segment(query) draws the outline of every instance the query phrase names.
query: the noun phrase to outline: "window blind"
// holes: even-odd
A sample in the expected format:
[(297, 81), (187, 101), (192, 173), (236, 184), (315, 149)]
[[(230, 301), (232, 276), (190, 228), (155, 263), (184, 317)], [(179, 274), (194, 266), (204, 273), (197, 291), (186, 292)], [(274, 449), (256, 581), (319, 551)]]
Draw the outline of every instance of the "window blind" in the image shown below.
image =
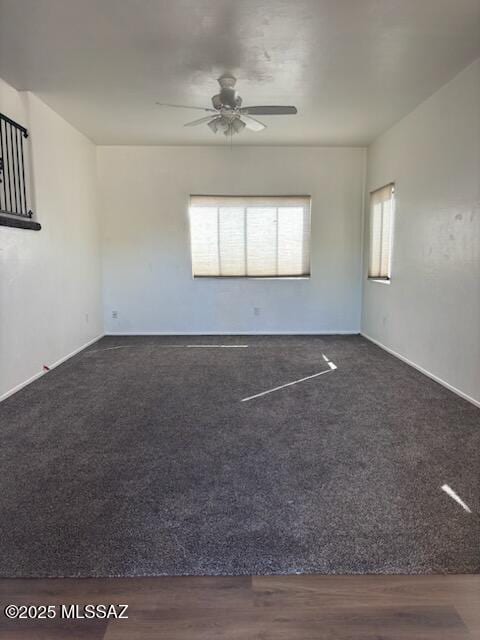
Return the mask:
[(389, 279), (391, 274), (391, 253), (393, 222), (394, 200), (394, 184), (389, 184), (371, 193), (370, 198), (370, 242), (369, 265), (368, 278)]
[(190, 196), (190, 227), (193, 276), (201, 277), (305, 277), (310, 275), (310, 197), (198, 196)]

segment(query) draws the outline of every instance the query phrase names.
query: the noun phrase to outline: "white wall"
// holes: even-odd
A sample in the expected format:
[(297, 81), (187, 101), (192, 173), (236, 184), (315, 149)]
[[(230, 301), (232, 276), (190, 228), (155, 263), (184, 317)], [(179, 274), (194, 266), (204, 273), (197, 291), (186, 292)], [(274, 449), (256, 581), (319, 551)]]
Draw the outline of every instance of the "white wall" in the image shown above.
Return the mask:
[[(363, 149), (238, 147), (98, 147), (97, 152), (103, 237), (103, 263), (105, 326), (107, 332), (129, 333), (304, 332), (359, 332), (360, 306), (362, 202), (365, 153)], [(192, 279), (187, 210), (190, 193), (259, 195), (286, 194), (308, 194), (312, 196), (312, 274), (309, 280), (250, 280)], [(254, 306), (260, 309), (260, 315), (254, 316)], [(114, 310), (118, 312), (118, 319), (111, 318)]]
[(40, 373), (44, 364), (50, 366), (102, 333), (100, 248), (96, 203), (95, 146), (32, 94), (18, 92), (0, 80), (0, 111), (30, 129), (29, 142), (33, 167), (35, 218), (43, 225), (40, 231), (0, 227), (0, 399), (14, 388)]
[(480, 402), (480, 60), (478, 60), (373, 143), (368, 151), (367, 192), (392, 181), (396, 182), (396, 207), (392, 279), (390, 285), (364, 281), (362, 330), (366, 334), (472, 398)]

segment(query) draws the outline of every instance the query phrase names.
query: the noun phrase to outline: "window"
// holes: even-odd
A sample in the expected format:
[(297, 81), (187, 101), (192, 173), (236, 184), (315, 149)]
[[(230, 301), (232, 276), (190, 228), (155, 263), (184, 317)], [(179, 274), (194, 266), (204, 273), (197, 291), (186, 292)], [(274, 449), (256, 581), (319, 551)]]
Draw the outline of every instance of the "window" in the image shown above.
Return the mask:
[(310, 273), (310, 197), (274, 197), (190, 196), (190, 223), (193, 277), (308, 277)]
[(385, 280), (389, 280), (391, 275), (391, 255), (393, 224), (394, 204), (394, 185), (390, 184), (370, 193), (370, 249), (368, 277), (372, 279)]

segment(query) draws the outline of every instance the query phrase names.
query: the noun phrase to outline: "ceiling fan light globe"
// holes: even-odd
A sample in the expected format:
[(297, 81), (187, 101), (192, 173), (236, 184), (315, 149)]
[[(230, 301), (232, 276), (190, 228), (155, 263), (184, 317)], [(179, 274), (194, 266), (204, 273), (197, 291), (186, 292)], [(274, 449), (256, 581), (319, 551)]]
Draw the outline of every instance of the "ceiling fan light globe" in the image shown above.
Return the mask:
[(239, 118), (234, 118), (236, 119), (232, 120), (231, 125), (232, 128), (235, 133), (240, 133), (245, 127), (246, 126), (244, 122)]
[(217, 133), (219, 128), (219, 124), (218, 119), (214, 119), (207, 123), (212, 132)]

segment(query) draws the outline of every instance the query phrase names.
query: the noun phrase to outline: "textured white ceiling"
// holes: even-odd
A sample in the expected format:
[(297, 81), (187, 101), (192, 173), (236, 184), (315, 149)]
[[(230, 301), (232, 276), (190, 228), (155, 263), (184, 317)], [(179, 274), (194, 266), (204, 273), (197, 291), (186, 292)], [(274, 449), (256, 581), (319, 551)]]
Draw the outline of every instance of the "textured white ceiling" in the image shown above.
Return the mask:
[(58, 113), (99, 144), (225, 144), (220, 133), (216, 137), (206, 126), (184, 129), (183, 123), (201, 116), (201, 112), (158, 108), (156, 101), (210, 106), (210, 98), (217, 90), (216, 78), (224, 71), (232, 71), (238, 78), (237, 88), (245, 104), (295, 104), (299, 110), (298, 116), (262, 117), (268, 128), (261, 133), (245, 132), (235, 138), (235, 144), (301, 144), (363, 145), (394, 123), (480, 55), (480, 0), (0, 0), (0, 76), (20, 90), (33, 90)]

